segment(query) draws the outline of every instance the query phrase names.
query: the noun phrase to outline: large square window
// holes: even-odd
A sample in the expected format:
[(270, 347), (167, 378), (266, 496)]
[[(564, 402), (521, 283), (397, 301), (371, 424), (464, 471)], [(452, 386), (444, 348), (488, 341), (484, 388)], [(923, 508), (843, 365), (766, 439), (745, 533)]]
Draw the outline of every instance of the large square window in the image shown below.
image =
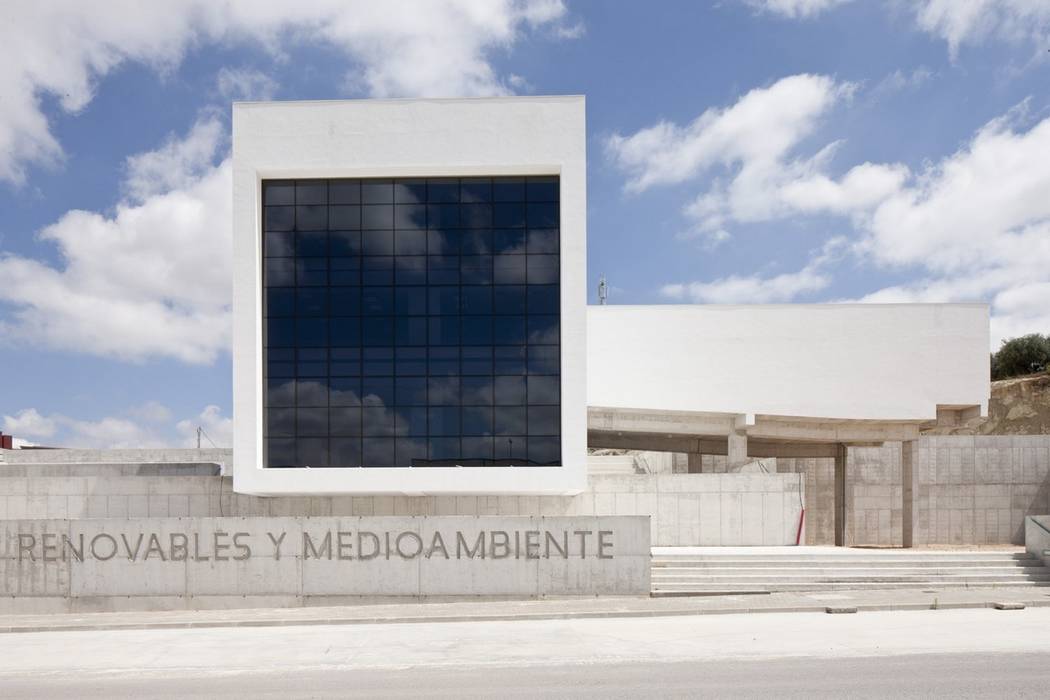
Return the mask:
[(351, 468), (448, 466), (481, 467), (561, 464), (560, 357), (560, 188), (557, 176), (540, 177), (268, 180), (263, 182), (263, 313), (265, 437), (267, 467)]

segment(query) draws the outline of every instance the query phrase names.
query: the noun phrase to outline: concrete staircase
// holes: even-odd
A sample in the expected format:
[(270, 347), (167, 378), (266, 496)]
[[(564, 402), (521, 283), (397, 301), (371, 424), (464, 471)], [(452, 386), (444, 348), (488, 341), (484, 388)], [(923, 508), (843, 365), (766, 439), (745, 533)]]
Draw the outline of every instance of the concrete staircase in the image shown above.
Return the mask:
[(652, 595), (656, 597), (791, 591), (805, 591), (1001, 587), (1050, 587), (1050, 568), (1044, 567), (1039, 559), (1022, 551), (954, 551), (846, 550), (848, 554), (831, 552), (807, 552), (805, 548), (783, 548), (783, 553), (763, 551), (752, 554), (734, 548), (726, 553), (680, 554), (654, 553), (652, 564)]

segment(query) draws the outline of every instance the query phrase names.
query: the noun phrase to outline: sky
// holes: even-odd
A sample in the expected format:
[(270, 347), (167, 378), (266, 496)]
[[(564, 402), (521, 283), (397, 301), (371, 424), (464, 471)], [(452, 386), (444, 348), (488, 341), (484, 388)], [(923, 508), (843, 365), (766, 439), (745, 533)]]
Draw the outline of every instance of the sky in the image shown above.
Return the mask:
[(231, 246), (230, 109), (231, 101), (551, 94), (586, 94), (588, 131), (588, 286), (593, 304), (601, 274), (609, 280), (609, 303), (987, 302), (991, 309), (992, 349), (1017, 334), (1050, 331), (1050, 4), (1045, 0), (430, 0), (378, 3), (371, 0), (173, 0), (163, 3), (39, 0), (0, 7), (0, 259), (0, 430), (36, 444), (94, 447), (193, 446), (202, 426), (204, 446), (229, 446), (231, 430)]

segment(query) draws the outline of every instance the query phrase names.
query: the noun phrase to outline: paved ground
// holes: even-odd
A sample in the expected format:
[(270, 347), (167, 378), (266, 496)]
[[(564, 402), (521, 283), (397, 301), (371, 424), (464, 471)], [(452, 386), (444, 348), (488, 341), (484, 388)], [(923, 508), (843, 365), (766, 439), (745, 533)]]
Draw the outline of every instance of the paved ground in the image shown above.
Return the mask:
[(1050, 683), (1050, 608), (1019, 611), (971, 610), (865, 613), (854, 615), (729, 615), (664, 618), (432, 623), (425, 624), (28, 633), (0, 636), (0, 696), (6, 698), (72, 696), (87, 698), (132, 697), (420, 697), (536, 697), (728, 696), (733, 697), (1045, 697)]
[(664, 617), (768, 612), (822, 612), (829, 607), (854, 607), (861, 611), (952, 609), (992, 607), (997, 603), (1021, 604), (1030, 607), (1050, 607), (1050, 588), (996, 588), (803, 592), (744, 595), (697, 596), (673, 598), (614, 597), (511, 601), (476, 601), (441, 603), (402, 603), (329, 607), (28, 615), (0, 616), (0, 634), (48, 631), (189, 628), (251, 626), (388, 624), (420, 622), (505, 621), (547, 619), (629, 617)]

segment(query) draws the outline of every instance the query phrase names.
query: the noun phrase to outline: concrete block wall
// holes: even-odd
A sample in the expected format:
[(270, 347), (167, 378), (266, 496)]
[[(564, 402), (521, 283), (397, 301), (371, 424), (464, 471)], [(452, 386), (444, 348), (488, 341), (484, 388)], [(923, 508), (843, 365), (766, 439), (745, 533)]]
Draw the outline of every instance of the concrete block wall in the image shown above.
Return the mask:
[[(1024, 544), (1025, 516), (1050, 514), (1050, 435), (1028, 436), (928, 436), (916, 441), (913, 462), (914, 478), (914, 519), (913, 542), (914, 546)], [(901, 443), (894, 442), (878, 447), (849, 448), (847, 459), (846, 504), (846, 544), (858, 546), (898, 546), (902, 543)], [(800, 471), (806, 475), (807, 544), (828, 544), (834, 542), (834, 461), (830, 459), (778, 459), (778, 472)]]
[(804, 482), (803, 491), (805, 495), (805, 544), (810, 545), (834, 544), (834, 459), (800, 458), (777, 458), (776, 462), (778, 473), (801, 474)]
[(545, 516), (593, 515), (650, 515), (653, 545), (661, 546), (710, 545), (769, 545), (794, 544), (800, 509), (800, 481), (791, 474), (692, 474), (624, 475), (591, 475), (588, 490), (577, 496), (554, 497), (540, 496), (373, 496), (257, 497), (233, 493), (229, 476), (9, 476), (0, 478), (0, 519), (165, 518), (171, 517), (282, 516), (540, 515)]
[(1003, 543), (1024, 544), (1025, 516), (1050, 514), (1050, 436), (931, 436), (920, 441), (915, 455), (916, 507), (915, 544)]

